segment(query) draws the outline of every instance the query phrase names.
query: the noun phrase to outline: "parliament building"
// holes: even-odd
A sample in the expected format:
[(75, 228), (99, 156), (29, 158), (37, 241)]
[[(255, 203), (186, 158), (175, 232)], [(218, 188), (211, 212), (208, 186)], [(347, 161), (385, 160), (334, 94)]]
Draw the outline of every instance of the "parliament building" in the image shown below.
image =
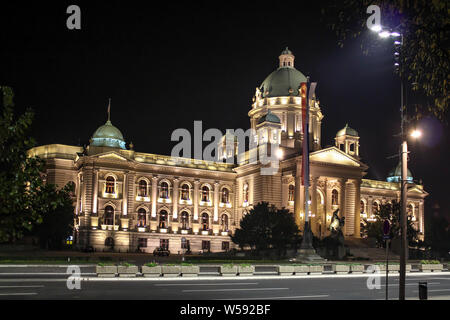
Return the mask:
[[(333, 212), (339, 208), (339, 215), (345, 217), (344, 237), (362, 237), (361, 226), (365, 219), (373, 219), (373, 213), (382, 204), (400, 199), (400, 165), (393, 169), (384, 181), (364, 179), (369, 167), (360, 160), (360, 138), (357, 131), (347, 125), (337, 132), (332, 147), (322, 148), (321, 127), (324, 118), (318, 98), (310, 104), (309, 125), (310, 147), (310, 212), (304, 213), (304, 188), (301, 184), (302, 107), (300, 83), (307, 81), (306, 77), (294, 67), (294, 55), (286, 48), (279, 57), (279, 67), (268, 76), (256, 90), (249, 112), (250, 126), (256, 133), (255, 140), (262, 142), (272, 141), (278, 143), (283, 151), (277, 172), (271, 175), (261, 175), (262, 162), (241, 161), (235, 164), (222, 161), (208, 161), (137, 152), (132, 144), (127, 145), (121, 131), (109, 120), (94, 132), (87, 147), (54, 144), (35, 147), (29, 151), (29, 156), (38, 156), (46, 160), (45, 182), (63, 186), (69, 182), (75, 185), (74, 201), (76, 213), (75, 242), (79, 248), (91, 246), (97, 251), (135, 252), (139, 250), (152, 253), (155, 248), (164, 247), (175, 253), (188, 249), (195, 253), (202, 251), (221, 252), (235, 248), (230, 237), (238, 227), (241, 219), (257, 202), (266, 201), (280, 208), (284, 207), (292, 211), (299, 226), (303, 230), (305, 214), (309, 215), (314, 236), (321, 237), (328, 235)], [(424, 199), (428, 195), (423, 186), (412, 182), (412, 175), (408, 171), (408, 213), (423, 238), (424, 226)], [(235, 146), (225, 143), (229, 138), (225, 136), (219, 157), (226, 158)]]

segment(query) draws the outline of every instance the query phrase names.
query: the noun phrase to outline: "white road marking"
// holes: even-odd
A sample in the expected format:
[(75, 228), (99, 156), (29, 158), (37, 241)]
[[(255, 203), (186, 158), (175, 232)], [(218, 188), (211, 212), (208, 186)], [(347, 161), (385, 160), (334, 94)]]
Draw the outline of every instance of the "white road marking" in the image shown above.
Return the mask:
[(238, 285), (256, 285), (260, 284), (255, 282), (253, 283), (212, 283), (194, 284), (184, 284), (186, 283), (180, 284), (155, 284), (155, 286), (219, 286)]
[(45, 287), (42, 285), (35, 285), (31, 286), (0, 286), (0, 288), (34, 288)]
[[(450, 291), (450, 289), (435, 289), (431, 290), (428, 290), (428, 292), (445, 292)], [(414, 290), (416, 291), (412, 291), (415, 292), (419, 292), (418, 290)]]
[(0, 293), (0, 296), (14, 296), (29, 295), (37, 295), (37, 293)]
[(241, 288), (239, 289), (200, 289), (186, 290), (182, 290), (182, 292), (214, 292), (233, 291), (249, 291), (268, 290), (289, 290), (289, 288)]
[(294, 299), (313, 298), (322, 298), (329, 297), (329, 295), (311, 295), (307, 296), (295, 296), (275, 297), (257, 297), (243, 298), (239, 298), (219, 299), (215, 299), (218, 300), (268, 300), (287, 299)]

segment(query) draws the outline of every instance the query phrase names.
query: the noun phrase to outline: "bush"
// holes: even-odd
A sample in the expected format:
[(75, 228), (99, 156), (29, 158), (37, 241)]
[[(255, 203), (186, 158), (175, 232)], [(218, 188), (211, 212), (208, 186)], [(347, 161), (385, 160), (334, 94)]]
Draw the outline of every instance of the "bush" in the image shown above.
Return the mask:
[(127, 262), (121, 262), (120, 265), (121, 266), (130, 267), (135, 265)]
[(147, 263), (143, 265), (149, 267), (154, 267), (158, 266), (158, 263), (152, 262), (151, 263)]
[(440, 261), (436, 260), (421, 260), (420, 263), (423, 264), (440, 264)]

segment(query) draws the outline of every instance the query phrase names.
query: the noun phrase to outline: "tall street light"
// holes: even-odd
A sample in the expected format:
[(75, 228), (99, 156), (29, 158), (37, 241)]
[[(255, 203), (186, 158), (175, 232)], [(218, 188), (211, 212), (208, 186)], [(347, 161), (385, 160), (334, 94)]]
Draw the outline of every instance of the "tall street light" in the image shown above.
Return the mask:
[[(399, 291), (399, 300), (405, 300), (406, 261), (408, 252), (407, 233), (407, 209), (406, 211), (407, 203), (407, 172), (408, 150), (407, 141), (404, 128), (405, 119), (404, 114), (404, 102), (403, 95), (404, 91), (403, 86), (403, 80), (400, 72), (401, 105), (400, 107), (401, 115), (401, 137), (402, 141), (400, 154), (401, 158), (401, 210), (400, 214), (401, 236), (400, 268)], [(403, 36), (401, 33), (384, 29), (380, 26), (377, 26), (371, 29), (377, 33), (382, 38), (395, 38), (394, 44), (396, 49), (394, 54), (395, 66), (396, 70), (399, 71), (400, 64), (399, 59), (400, 54), (398, 48), (403, 45)]]

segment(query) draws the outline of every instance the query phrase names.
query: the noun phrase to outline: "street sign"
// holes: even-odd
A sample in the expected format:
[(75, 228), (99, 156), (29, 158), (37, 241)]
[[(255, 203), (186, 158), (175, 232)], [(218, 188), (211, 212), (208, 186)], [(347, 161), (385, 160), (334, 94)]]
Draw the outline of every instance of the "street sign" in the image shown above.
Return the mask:
[(383, 240), (389, 240), (390, 239), (390, 235), (389, 234), (387, 235), (383, 235)]
[(387, 220), (384, 220), (383, 227), (383, 232), (385, 236), (388, 236), (390, 232), (390, 226), (391, 228), (389, 220), (385, 219)]

